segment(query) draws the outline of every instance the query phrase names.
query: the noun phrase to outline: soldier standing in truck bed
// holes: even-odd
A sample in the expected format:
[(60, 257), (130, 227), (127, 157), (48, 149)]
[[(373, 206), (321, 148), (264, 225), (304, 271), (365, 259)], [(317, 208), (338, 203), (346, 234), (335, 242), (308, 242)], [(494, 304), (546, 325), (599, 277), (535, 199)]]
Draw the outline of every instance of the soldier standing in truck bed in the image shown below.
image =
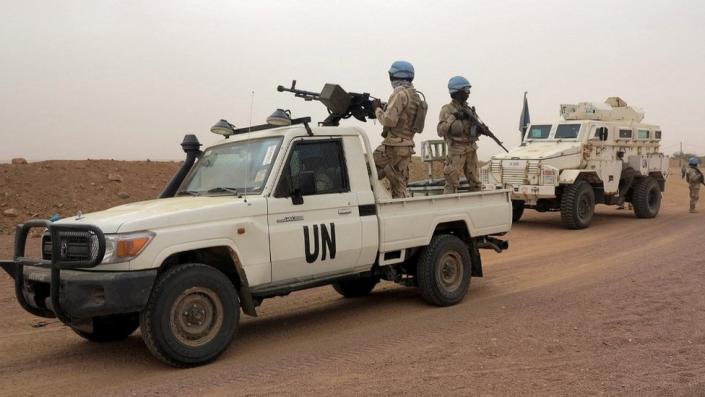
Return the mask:
[(409, 177), (409, 167), (414, 149), (413, 134), (422, 132), (414, 126), (419, 124), (423, 125), (423, 117), (418, 117), (419, 110), (426, 106), (419, 96), (412, 84), (414, 77), (414, 68), (408, 61), (395, 61), (389, 70), (389, 77), (394, 90), (384, 108), (379, 100), (372, 102), (376, 117), (383, 126), (383, 143), (375, 149), (373, 155), (379, 178), (387, 178), (390, 184), (393, 198), (402, 198), (407, 196), (407, 185)]
[(705, 179), (702, 172), (698, 169), (699, 161), (697, 157), (693, 157), (689, 159), (689, 167), (686, 173), (686, 180), (689, 184), (690, 202), (690, 208), (689, 212), (694, 213), (698, 212), (696, 209), (697, 202), (699, 198), (699, 192), (701, 184), (705, 185)]
[(468, 182), (470, 192), (481, 190), (482, 185), (479, 179), (477, 148), (477, 140), (479, 136), (479, 130), (473, 123), (467, 113), (470, 109), (467, 103), (470, 91), (471, 85), (467, 79), (461, 76), (455, 76), (448, 81), (448, 88), (452, 101), (441, 108), (437, 130), (439, 136), (445, 138), (448, 148), (448, 153), (444, 170), (446, 182), (444, 189), (444, 194), (457, 193), (459, 186), (460, 176), (464, 174)]

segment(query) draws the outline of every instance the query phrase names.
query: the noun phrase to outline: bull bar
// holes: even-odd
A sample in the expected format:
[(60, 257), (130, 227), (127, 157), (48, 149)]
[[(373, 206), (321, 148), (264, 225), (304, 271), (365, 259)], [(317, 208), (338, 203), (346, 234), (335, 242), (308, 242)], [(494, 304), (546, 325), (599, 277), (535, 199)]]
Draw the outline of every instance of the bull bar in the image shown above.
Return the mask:
[[(71, 323), (71, 317), (62, 307), (60, 302), (61, 290), (61, 270), (83, 269), (95, 267), (102, 261), (106, 247), (105, 237), (103, 233), (98, 227), (91, 225), (69, 224), (56, 224), (48, 220), (31, 220), (16, 227), (14, 250), (14, 260), (8, 261), (0, 261), (0, 265), (14, 280), (16, 298), (22, 307), (30, 313), (42, 317), (57, 318), (64, 323)], [(35, 266), (50, 269), (50, 295), (51, 309), (31, 306), (23, 294), (24, 278), (24, 266)], [(26, 243), (29, 231), (34, 228), (46, 228), (52, 242), (50, 259), (25, 257)], [(84, 251), (78, 255), (70, 250), (77, 248)], [(77, 243), (75, 239), (82, 239), (81, 244)], [(86, 248), (89, 255), (85, 255)]]

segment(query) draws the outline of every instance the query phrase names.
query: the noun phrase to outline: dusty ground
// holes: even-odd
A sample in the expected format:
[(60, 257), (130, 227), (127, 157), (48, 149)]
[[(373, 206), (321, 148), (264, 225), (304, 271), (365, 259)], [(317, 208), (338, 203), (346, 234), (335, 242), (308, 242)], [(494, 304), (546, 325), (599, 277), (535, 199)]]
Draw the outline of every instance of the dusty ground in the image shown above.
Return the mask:
[[(687, 187), (678, 177), (670, 178), (661, 213), (654, 220), (637, 220), (632, 213), (601, 206), (591, 228), (581, 231), (566, 231), (560, 226), (559, 215), (529, 212), (509, 233), (510, 250), (501, 254), (484, 252), (486, 278), (473, 278), (470, 295), (459, 305), (441, 309), (425, 305), (415, 290), (384, 283), (365, 299), (343, 300), (328, 286), (264, 302), (259, 319), (244, 318), (238, 338), (216, 363), (182, 371), (165, 367), (151, 357), (137, 333), (124, 342), (100, 345), (86, 342), (54, 320), (44, 327), (32, 328), (41, 320), (24, 313), (15, 301), (9, 277), (0, 274), (0, 300), (4, 321), (0, 322), (0, 395), (15, 395), (261, 395), (705, 395), (705, 296), (702, 285), (705, 278), (705, 204), (700, 214), (687, 214)], [(0, 236), (0, 257), (10, 256), (11, 236)]]

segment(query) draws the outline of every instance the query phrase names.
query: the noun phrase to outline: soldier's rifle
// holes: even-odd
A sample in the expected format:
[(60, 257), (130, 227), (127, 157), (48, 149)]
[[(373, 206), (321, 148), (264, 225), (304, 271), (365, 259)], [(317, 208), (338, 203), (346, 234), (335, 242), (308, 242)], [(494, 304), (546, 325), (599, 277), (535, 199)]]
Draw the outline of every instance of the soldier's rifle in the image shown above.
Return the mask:
[(479, 130), (480, 134), (485, 135), (494, 140), (505, 152), (510, 152), (503, 145), (503, 143), (494, 135), (486, 124), (482, 122), (476, 112), (474, 107), (464, 107), (461, 111), (476, 125)]
[(318, 124), (324, 126), (338, 126), (341, 119), (346, 119), (352, 116), (359, 121), (366, 122), (367, 119), (376, 119), (373, 103), (377, 98), (373, 97), (368, 93), (362, 93), (346, 92), (340, 85), (336, 84), (326, 83), (320, 93), (310, 91), (300, 90), (296, 88), (296, 80), (293, 80), (290, 88), (279, 85), (277, 87), (277, 92), (289, 92), (293, 93), (295, 97), (301, 98), (307, 101), (318, 101), (324, 104), (329, 114), (327, 118)]

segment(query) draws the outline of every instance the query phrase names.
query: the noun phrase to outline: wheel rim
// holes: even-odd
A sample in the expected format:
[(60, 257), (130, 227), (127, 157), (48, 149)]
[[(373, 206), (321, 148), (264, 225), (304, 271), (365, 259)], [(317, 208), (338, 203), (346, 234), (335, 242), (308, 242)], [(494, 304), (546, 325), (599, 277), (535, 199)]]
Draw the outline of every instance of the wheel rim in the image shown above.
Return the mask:
[(450, 252), (446, 252), (442, 257), (437, 268), (437, 277), (440, 282), (441, 286), (450, 291), (457, 289), (460, 285), (462, 281), (463, 275), (462, 257), (458, 252), (452, 251)]
[(587, 221), (592, 213), (592, 207), (590, 199), (587, 194), (581, 194), (578, 198), (578, 218), (583, 222)]
[(170, 325), (172, 333), (180, 343), (192, 347), (201, 346), (213, 340), (220, 330), (223, 322), (223, 303), (213, 290), (203, 287), (193, 287), (186, 290), (179, 295), (172, 306), (170, 318)]

